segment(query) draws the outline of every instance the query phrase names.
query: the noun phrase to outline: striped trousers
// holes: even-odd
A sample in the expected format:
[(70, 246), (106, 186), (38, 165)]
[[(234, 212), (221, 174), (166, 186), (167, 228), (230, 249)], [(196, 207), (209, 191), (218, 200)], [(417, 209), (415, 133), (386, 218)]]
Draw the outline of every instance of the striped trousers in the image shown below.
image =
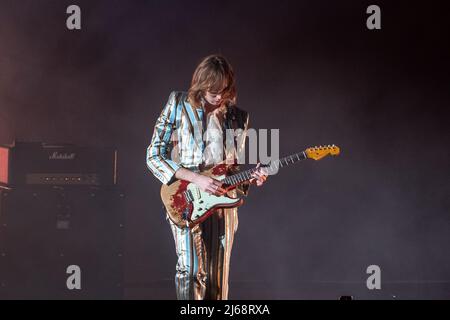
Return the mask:
[(179, 228), (169, 219), (175, 243), (177, 258), (175, 281), (177, 297), (180, 300), (228, 300), (228, 281), (231, 253), (234, 237), (238, 224), (237, 208), (231, 209), (217, 209), (216, 212), (203, 222), (191, 228)]

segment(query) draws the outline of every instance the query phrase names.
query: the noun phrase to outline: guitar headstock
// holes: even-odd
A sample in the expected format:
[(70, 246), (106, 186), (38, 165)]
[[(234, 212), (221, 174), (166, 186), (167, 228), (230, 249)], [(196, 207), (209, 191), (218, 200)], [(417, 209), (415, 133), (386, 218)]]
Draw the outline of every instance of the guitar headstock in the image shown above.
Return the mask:
[(319, 160), (328, 155), (332, 155), (334, 156), (339, 155), (340, 151), (340, 148), (336, 146), (333, 143), (333, 145), (313, 147), (306, 149), (305, 152), (308, 158), (316, 160)]

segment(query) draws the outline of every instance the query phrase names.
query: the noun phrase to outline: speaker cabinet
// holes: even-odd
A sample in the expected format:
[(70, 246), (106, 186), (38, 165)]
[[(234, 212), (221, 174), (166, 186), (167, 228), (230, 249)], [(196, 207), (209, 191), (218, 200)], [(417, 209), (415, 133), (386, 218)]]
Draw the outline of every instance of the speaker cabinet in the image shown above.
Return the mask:
[(0, 193), (0, 299), (123, 299), (123, 276), (124, 194), (115, 188), (73, 187), (66, 188), (60, 187), (32, 187), (16, 189), (3, 189)]

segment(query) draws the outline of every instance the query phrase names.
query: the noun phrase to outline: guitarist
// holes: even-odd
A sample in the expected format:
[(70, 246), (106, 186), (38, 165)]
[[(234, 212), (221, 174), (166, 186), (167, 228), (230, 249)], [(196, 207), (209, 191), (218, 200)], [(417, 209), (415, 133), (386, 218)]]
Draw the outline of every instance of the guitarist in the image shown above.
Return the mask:
[[(219, 181), (202, 174), (202, 171), (219, 163), (229, 164), (229, 173), (237, 171), (238, 155), (243, 153), (248, 126), (248, 113), (236, 107), (236, 93), (234, 73), (231, 66), (225, 58), (219, 55), (211, 55), (204, 58), (197, 67), (193, 75), (189, 92), (172, 92), (155, 125), (151, 142), (147, 150), (147, 167), (163, 184), (169, 184), (178, 179), (188, 181), (197, 185), (202, 191), (221, 196), (226, 192)], [(173, 234), (178, 259), (175, 278), (177, 298), (185, 300), (190, 299), (200, 300), (205, 299), (220, 300), (228, 298), (228, 279), (231, 253), (234, 235), (238, 225), (237, 208), (220, 208), (203, 222), (191, 228), (180, 228), (168, 218)], [(267, 172), (262, 167), (254, 172), (250, 181), (240, 185), (235, 190), (227, 191), (229, 195), (247, 195), (249, 184), (262, 185), (267, 178)], [(233, 129), (237, 133), (232, 137), (231, 148), (226, 129)]]

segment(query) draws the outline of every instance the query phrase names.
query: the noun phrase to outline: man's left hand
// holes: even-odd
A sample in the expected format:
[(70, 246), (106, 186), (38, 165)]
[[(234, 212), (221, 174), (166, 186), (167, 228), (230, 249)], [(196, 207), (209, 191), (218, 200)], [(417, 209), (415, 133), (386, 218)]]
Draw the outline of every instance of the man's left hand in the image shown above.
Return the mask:
[(250, 179), (250, 183), (255, 184), (259, 187), (260, 186), (266, 181), (268, 176), (268, 172), (266, 168), (260, 166), (260, 163), (258, 163), (256, 167), (257, 169), (252, 174), (252, 179)]

